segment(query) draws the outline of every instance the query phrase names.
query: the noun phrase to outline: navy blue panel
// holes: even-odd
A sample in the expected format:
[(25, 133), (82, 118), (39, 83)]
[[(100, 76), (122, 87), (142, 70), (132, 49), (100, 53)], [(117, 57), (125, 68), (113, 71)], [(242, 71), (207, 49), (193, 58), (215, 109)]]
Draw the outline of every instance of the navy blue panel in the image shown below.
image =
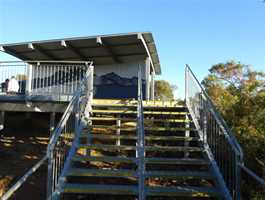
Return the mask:
[[(130, 98), (137, 99), (137, 92), (138, 88), (137, 85), (125, 86), (120, 85), (116, 84), (110, 84), (106, 85), (102, 85), (94, 86), (95, 88), (94, 94), (94, 98), (109, 99), (126, 99)], [(145, 100), (145, 89), (143, 92), (143, 97)], [(143, 84), (143, 88), (145, 88), (145, 84)]]

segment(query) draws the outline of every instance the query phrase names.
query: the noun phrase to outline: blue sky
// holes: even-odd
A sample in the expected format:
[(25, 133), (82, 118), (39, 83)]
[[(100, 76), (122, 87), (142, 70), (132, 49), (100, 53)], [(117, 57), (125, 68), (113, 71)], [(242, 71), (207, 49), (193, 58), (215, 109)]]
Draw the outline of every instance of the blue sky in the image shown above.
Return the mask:
[[(165, 79), (178, 86), (177, 97), (183, 96), (184, 90), (184, 66), (187, 62), (197, 75), (200, 80), (208, 73), (208, 70), (213, 64), (233, 59), (245, 64), (251, 64), (255, 70), (265, 70), (265, 4), (260, 0), (92, 0), (0, 0), (0, 43), (8, 43), (47, 39), (53, 39), (66, 37), (85, 36), (102, 34), (120, 33), (142, 31), (150, 31), (153, 33), (159, 55), (162, 68), (162, 75), (157, 79)], [(0, 60), (6, 60), (11, 58), (1, 53)]]

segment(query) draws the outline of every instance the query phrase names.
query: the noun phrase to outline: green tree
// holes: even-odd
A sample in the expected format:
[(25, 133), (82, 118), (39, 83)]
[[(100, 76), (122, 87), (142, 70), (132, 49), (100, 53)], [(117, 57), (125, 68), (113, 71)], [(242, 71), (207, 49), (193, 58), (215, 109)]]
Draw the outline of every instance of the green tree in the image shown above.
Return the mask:
[(155, 99), (166, 100), (170, 100), (174, 99), (174, 93), (173, 95), (174, 89), (176, 89), (176, 86), (173, 86), (169, 84), (170, 83), (164, 80), (156, 80), (155, 83)]
[[(258, 72), (251, 69), (251, 66), (242, 64), (234, 61), (227, 61), (229, 62), (216, 64), (211, 67), (209, 75), (202, 82), (206, 90), (221, 113), (232, 129), (241, 144), (243, 148), (247, 166), (251, 168), (259, 175), (265, 177), (265, 120), (265, 74), (262, 72)], [(244, 196), (248, 199), (253, 199), (258, 198), (251, 192), (251, 188), (246, 188)]]

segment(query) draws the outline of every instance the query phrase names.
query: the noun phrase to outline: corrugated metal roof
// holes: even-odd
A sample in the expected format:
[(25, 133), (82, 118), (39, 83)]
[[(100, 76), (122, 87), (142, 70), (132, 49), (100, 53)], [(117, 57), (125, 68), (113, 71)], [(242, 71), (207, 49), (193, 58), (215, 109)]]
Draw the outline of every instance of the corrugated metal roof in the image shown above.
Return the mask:
[(67, 38), (51, 40), (36, 41), (8, 44), (0, 44), (0, 50), (5, 52), (18, 58), (25, 61), (32, 60), (86, 60), (93, 61), (95, 65), (102, 65), (127, 62), (141, 60), (145, 59), (150, 54), (152, 64), (153, 64), (156, 74), (161, 74), (161, 69), (158, 55), (153, 37), (150, 32), (135, 32), (137, 33), (132, 33), (109, 35), (102, 35), (85, 37)]

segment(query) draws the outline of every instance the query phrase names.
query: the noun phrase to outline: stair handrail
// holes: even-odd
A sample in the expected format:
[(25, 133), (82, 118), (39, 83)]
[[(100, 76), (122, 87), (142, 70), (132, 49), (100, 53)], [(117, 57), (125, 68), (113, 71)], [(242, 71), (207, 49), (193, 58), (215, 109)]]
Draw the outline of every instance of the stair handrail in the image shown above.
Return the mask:
[(210, 98), (188, 65), (185, 66), (185, 102), (200, 136), (204, 146), (205, 151), (210, 159), (211, 167), (215, 174), (224, 198), (231, 200), (240, 200), (240, 177), (241, 179), (240, 170), (240, 164), (243, 163), (243, 154), (241, 148), (230, 129), (228, 127), (224, 120), (218, 112)]
[[(206, 144), (206, 148), (209, 153), (209, 157), (215, 159), (212, 163), (213, 166), (217, 166), (219, 169), (215, 172), (217, 172), (217, 178), (220, 178), (219, 174), (222, 169), (216, 158), (216, 152), (213, 144), (213, 148), (211, 150), (211, 144), (208, 144), (209, 140), (214, 138), (207, 139), (207, 129), (211, 128), (211, 123), (208, 128), (207, 125), (208, 119), (212, 124), (214, 120), (217, 125), (219, 125), (222, 131), (229, 143), (231, 147), (235, 153), (235, 162), (236, 162), (234, 166), (235, 170), (235, 174), (233, 174), (236, 178), (236, 185), (231, 184), (232, 179), (233, 178), (229, 179), (229, 175), (220, 173), (222, 176), (220, 182), (225, 183), (228, 188), (230, 192), (230, 196), (224, 196), (230, 199), (235, 199), (240, 200), (240, 178), (241, 174), (240, 171), (243, 170), (247, 175), (251, 177), (265, 189), (265, 180), (260, 177), (253, 172), (244, 165), (243, 153), (242, 149), (235, 136), (231, 130), (228, 126), (223, 118), (214, 105), (214, 104), (204, 88), (200, 83), (191, 69), (187, 64), (185, 70), (185, 101), (188, 109), (194, 121), (196, 128), (199, 128), (202, 133), (202, 139)], [(208, 114), (204, 109), (203, 113), (204, 116), (203, 123), (199, 123), (195, 115), (195, 110), (192, 106), (190, 102), (190, 98), (188, 93), (190, 86), (189, 78), (192, 78), (192, 81), (195, 82), (199, 90), (194, 96), (199, 95), (199, 103), (202, 103), (202, 107), (208, 111)], [(228, 184), (227, 181), (227, 177), (223, 177), (228, 175)], [(211, 113), (213, 117), (208, 117)], [(230, 158), (230, 155), (225, 155)], [(216, 126), (214, 130), (216, 132)]]
[(141, 200), (145, 200), (145, 174), (145, 166), (144, 162), (145, 152), (144, 125), (144, 121), (143, 104), (143, 96), (142, 77), (142, 67), (143, 66), (139, 65), (138, 74), (138, 92), (137, 111), (137, 149), (136, 154), (138, 165), (138, 199)]
[[(80, 86), (74, 94), (63, 114), (58, 124), (53, 132), (52, 136), (48, 144), (47, 151), (48, 153), (54, 149), (56, 142), (60, 136), (62, 129), (69, 117), (71, 112), (74, 110), (74, 107), (81, 95), (82, 91), (83, 88), (86, 83), (85, 81), (87, 81), (87, 77), (90, 75), (90, 71), (83, 79), (80, 84)], [(89, 69), (89, 67), (93, 66), (93, 63), (91, 62), (90, 61), (88, 66), (88, 62), (84, 62), (86, 67)], [(71, 63), (70, 60), (69, 62)]]
[[(73, 111), (75, 115), (75, 128), (74, 132), (78, 132), (80, 123), (80, 110), (75, 110), (76, 106), (79, 106), (80, 102), (79, 101), (81, 94), (84, 90), (84, 86), (88, 84), (92, 87), (88, 90), (85, 94), (88, 101), (88, 106), (85, 107), (85, 113), (83, 114), (86, 118), (89, 117), (89, 113), (91, 109), (91, 104), (93, 96), (93, 62), (87, 61), (81, 61), (83, 62), (75, 61), (26, 61), (28, 63), (32, 62), (36, 62), (59, 63), (83, 63), (85, 68), (89, 69), (81, 82), (80, 86), (73, 96), (63, 114), (56, 128), (53, 132), (52, 136), (48, 144), (46, 155), (40, 160), (30, 169), (1, 197), (0, 200), (6, 200), (10, 198), (28, 179), (31, 175), (35, 172), (48, 160), (48, 179), (52, 176), (50, 168), (51, 166), (51, 154), (55, 147), (64, 127)], [(47, 186), (48, 187), (47, 191), (51, 190), (49, 183)], [(17, 61), (10, 61), (7, 63), (17, 63)], [(20, 61), (18, 62), (25, 63), (25, 61)], [(46, 194), (49, 195), (49, 192)], [(2, 63), (4, 62), (0, 62), (0, 64)], [(92, 72), (92, 77), (91, 75)]]
[(41, 160), (40, 160), (29, 170), (12, 186), (10, 187), (12, 188), (8, 189), (0, 199), (1, 200), (7, 200), (22, 186), (34, 172), (35, 172), (46, 162), (48, 158), (46, 154)]
[[(73, 153), (76, 146), (78, 136), (80, 133), (83, 126), (84, 128), (84, 118), (89, 118), (90, 112), (92, 108), (93, 90), (93, 62), (87, 62), (84, 66), (86, 69), (86, 73), (82, 80), (78, 89), (75, 93), (68, 105), (55, 130), (54, 131), (50, 141), (47, 148), (48, 166), (47, 196), (47, 199), (56, 199), (58, 195), (60, 195), (61, 184), (64, 179), (64, 175), (69, 167), (70, 163), (69, 159)], [(57, 156), (56, 152), (62, 150), (60, 146), (60, 142), (68, 147), (68, 151), (61, 155)], [(56, 156), (61, 160), (57, 164)]]
[[(229, 137), (228, 139), (231, 141), (233, 148), (235, 148), (243, 161), (243, 152), (241, 147), (230, 128), (228, 126), (226, 122), (220, 114), (216, 108), (208, 94), (200, 83), (195, 75), (189, 66), (189, 65), (186, 64), (185, 73), (186, 81), (187, 79), (187, 74), (190, 73), (198, 86), (205, 97), (207, 101), (208, 105), (212, 110), (214, 112), (215, 116), (223, 129), (225, 130), (225, 133), (227, 133)], [(185, 100), (188, 101), (187, 95), (187, 91), (185, 88)], [(187, 88), (188, 84), (188, 82), (187, 84), (185, 80), (186, 86)]]

